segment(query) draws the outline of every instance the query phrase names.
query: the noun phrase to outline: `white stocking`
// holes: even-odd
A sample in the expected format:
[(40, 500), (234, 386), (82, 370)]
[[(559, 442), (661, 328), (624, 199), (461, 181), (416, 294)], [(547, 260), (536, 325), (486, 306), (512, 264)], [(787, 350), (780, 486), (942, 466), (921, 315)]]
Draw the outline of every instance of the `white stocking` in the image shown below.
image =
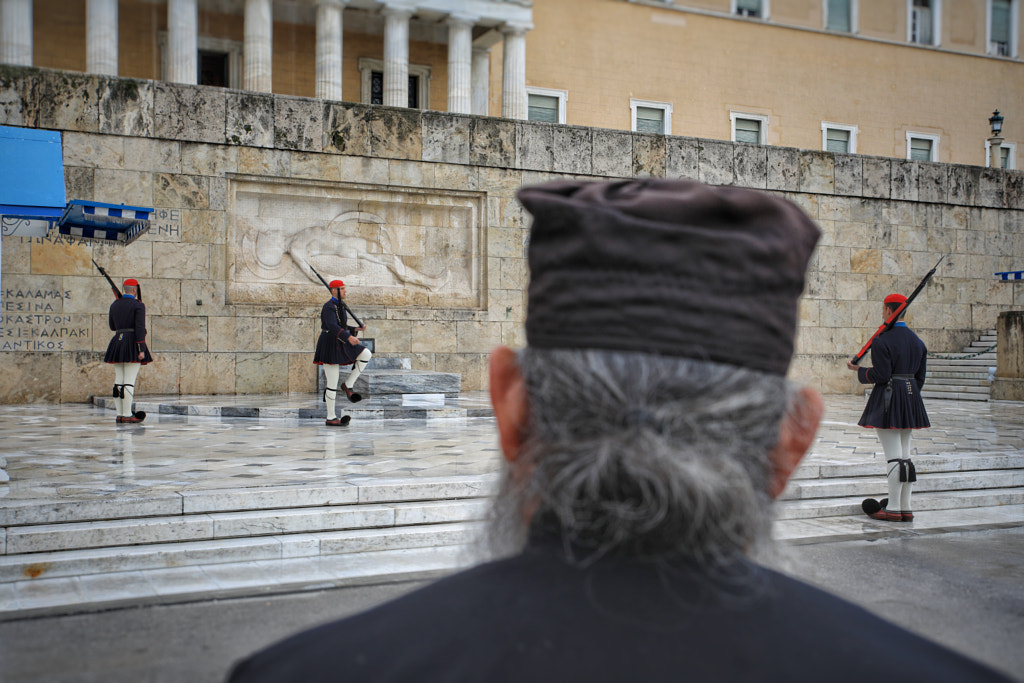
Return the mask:
[(352, 390), (356, 381), (372, 357), (372, 354), (368, 348), (364, 348), (362, 352), (357, 357), (353, 364), (353, 368), (349, 374), (345, 381), (345, 386)]
[(122, 405), (123, 399), (120, 398), (119, 392), (124, 383), (125, 367), (125, 363), (114, 363), (115, 374), (114, 393), (114, 405), (116, 414), (118, 417), (122, 416)]
[(336, 406), (336, 391), (340, 374), (340, 366), (335, 364), (323, 364), (326, 382), (325, 396), (326, 410), (326, 415), (328, 420), (336, 419), (335, 404)]
[(909, 459), (910, 429), (876, 429), (880, 441), (886, 458), (886, 469), (889, 495), (887, 510), (893, 512), (910, 511), (909, 503), (911, 482), (900, 482), (900, 463), (889, 461)]
[(123, 388), (124, 396), (122, 403), (121, 416), (130, 417), (133, 413), (132, 407), (135, 387), (135, 383), (141, 367), (141, 363), (124, 363), (124, 369)]

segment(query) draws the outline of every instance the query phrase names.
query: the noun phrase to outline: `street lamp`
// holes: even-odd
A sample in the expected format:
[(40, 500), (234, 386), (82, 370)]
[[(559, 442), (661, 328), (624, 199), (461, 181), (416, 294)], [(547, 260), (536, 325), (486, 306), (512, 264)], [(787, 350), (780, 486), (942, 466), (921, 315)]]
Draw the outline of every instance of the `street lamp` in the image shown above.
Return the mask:
[(989, 166), (993, 168), (1001, 168), (1002, 155), (1001, 151), (1003, 139), (1001, 133), (1004, 117), (1000, 115), (999, 111), (995, 110), (992, 116), (988, 119), (991, 129), (992, 136), (988, 139), (989, 147)]

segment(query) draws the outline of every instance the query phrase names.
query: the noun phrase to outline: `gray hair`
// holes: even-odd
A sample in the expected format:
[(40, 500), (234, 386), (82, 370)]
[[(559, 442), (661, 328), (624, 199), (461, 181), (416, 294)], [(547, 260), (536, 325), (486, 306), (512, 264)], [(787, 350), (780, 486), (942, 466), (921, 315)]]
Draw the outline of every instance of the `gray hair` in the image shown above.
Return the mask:
[(529, 413), (522, 451), (514, 468), (507, 467), (487, 531), (492, 550), (501, 554), (523, 547), (531, 513), (533, 527), (561, 539), (571, 559), (585, 564), (609, 553), (648, 558), (689, 558), (707, 566), (717, 565), (767, 544), (771, 523), (769, 487), (773, 471), (767, 456), (778, 440), (779, 425), (790, 401), (790, 387), (785, 378), (718, 363), (640, 353), (590, 350), (542, 350), (526, 348), (517, 357), (528, 391)]

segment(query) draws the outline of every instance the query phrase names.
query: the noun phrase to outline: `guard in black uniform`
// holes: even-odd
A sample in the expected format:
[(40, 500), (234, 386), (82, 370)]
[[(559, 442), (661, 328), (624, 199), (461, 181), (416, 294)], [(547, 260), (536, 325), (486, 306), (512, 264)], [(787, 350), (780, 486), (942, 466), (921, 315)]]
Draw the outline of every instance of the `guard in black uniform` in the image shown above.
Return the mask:
[(322, 329), (318, 340), (313, 363), (323, 366), (326, 379), (326, 387), (324, 397), (327, 409), (326, 426), (343, 426), (349, 424), (350, 416), (337, 417), (335, 408), (338, 383), (341, 366), (350, 364), (354, 366), (342, 386), (349, 400), (354, 403), (362, 400), (362, 395), (353, 391), (354, 384), (372, 357), (372, 352), (358, 341), (357, 333), (365, 330), (365, 325), (358, 327), (348, 326), (346, 308), (340, 304), (346, 293), (345, 284), (340, 280), (333, 280), (328, 284), (333, 297), (323, 305), (320, 316)]
[(115, 332), (108, 346), (104, 360), (115, 367), (115, 379), (113, 394), (118, 423), (142, 423), (146, 415), (144, 411), (132, 412), (136, 380), (141, 366), (154, 361), (146, 343), (145, 306), (141, 299), (141, 289), (137, 280), (129, 278), (123, 282), (123, 294), (111, 304), (108, 317), (109, 328)]
[[(871, 367), (860, 367), (848, 360), (848, 368), (857, 372), (859, 383), (874, 385), (858, 425), (876, 429), (887, 463), (888, 499), (879, 503), (871, 499), (864, 500), (863, 509), (871, 517), (882, 521), (911, 522), (914, 518), (911, 506), (911, 488), (916, 479), (916, 469), (910, 457), (911, 430), (931, 427), (921, 395), (926, 376), (927, 348), (918, 336), (908, 328), (901, 318), (891, 329), (880, 334), (871, 345)], [(884, 319), (888, 319), (908, 299), (900, 294), (891, 294), (884, 299)]]

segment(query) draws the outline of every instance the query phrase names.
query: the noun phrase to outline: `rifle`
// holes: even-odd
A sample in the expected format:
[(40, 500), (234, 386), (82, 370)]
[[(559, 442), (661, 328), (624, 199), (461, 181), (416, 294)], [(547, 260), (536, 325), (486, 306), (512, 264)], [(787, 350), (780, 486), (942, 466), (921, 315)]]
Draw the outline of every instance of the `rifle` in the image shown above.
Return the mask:
[(104, 269), (95, 262), (95, 260), (91, 259), (94, 265), (104, 277), (108, 282), (116, 298), (119, 299), (122, 297), (122, 294), (116, 285)]
[(935, 265), (924, 277), (904, 303), (899, 306), (892, 314), (876, 331), (856, 356), (852, 359), (852, 363), (857, 365), (870, 348), (874, 340), (882, 333), (891, 329), (902, 314), (924, 288), (936, 271), (937, 268), (946, 255), (943, 255)]
[[(339, 304), (353, 319), (356, 323), (358, 327), (362, 327), (363, 323), (359, 319), (343, 300), (339, 299)], [(306, 261), (303, 261), (331, 293), (333, 299), (333, 293), (327, 281)], [(340, 310), (336, 308), (339, 326), (341, 326)]]

